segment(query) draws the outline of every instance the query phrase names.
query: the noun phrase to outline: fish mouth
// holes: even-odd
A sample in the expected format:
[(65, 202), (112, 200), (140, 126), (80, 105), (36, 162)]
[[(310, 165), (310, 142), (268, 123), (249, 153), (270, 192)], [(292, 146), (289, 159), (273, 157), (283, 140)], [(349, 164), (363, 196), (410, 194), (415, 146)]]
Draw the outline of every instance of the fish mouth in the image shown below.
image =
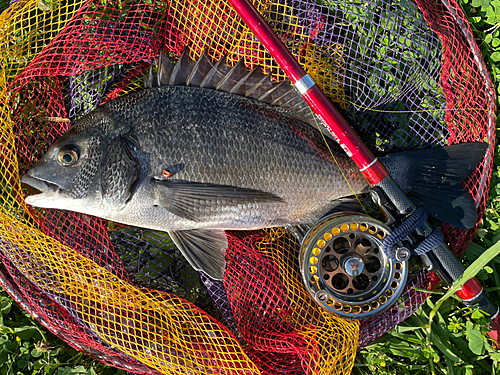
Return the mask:
[(41, 207), (40, 203), (46, 200), (48, 196), (54, 195), (60, 190), (60, 186), (53, 183), (36, 178), (31, 176), (27, 173), (22, 176), (21, 182), (26, 184), (40, 191), (40, 194), (33, 195), (26, 197), (25, 202), (30, 205), (35, 206)]
[(26, 174), (22, 176), (21, 181), (22, 182), (36, 189), (41, 191), (43, 193), (56, 193), (60, 188), (59, 186), (53, 183), (36, 178), (31, 176), (27, 174)]

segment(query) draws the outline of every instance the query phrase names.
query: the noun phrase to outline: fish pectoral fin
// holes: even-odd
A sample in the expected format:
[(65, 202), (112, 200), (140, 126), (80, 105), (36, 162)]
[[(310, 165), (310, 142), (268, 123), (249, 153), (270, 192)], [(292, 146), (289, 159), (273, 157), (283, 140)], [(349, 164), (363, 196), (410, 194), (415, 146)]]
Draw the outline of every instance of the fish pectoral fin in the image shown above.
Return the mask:
[(203, 216), (213, 213), (214, 207), (229, 206), (234, 206), (262, 202), (284, 202), (282, 198), (273, 194), (258, 190), (238, 187), (226, 185), (222, 185), (184, 181), (154, 180), (151, 180), (155, 190), (157, 204), (172, 213), (183, 218), (194, 221), (200, 221)]
[(171, 231), (168, 232), (172, 240), (190, 264), (195, 270), (202, 271), (213, 279), (222, 280), (226, 264), (225, 259), (225, 252), (228, 246), (226, 234), (224, 230), (204, 229), (195, 229), (197, 230)]

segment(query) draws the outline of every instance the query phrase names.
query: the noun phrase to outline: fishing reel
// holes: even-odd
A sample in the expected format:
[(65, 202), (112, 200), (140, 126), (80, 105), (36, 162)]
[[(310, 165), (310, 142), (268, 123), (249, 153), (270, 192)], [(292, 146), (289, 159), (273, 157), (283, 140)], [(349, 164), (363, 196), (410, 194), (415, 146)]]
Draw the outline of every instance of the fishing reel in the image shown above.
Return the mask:
[(409, 257), (397, 257), (402, 260), (390, 260), (382, 249), (382, 242), (391, 232), (388, 226), (377, 220), (361, 214), (341, 212), (327, 216), (314, 225), (307, 233), (302, 242), (300, 253), (301, 270), (306, 288), (312, 297), (322, 308), (342, 318), (357, 319), (365, 319), (381, 313), (392, 307), (404, 291), (409, 271)]

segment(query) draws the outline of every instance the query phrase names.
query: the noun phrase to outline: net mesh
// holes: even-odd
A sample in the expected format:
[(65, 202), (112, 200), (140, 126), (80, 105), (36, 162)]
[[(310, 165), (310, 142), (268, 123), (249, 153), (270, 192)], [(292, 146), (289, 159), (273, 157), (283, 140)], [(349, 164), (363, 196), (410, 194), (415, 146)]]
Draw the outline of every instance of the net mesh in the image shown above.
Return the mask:
[[(427, 296), (412, 287), (427, 287), (428, 275), (416, 265), (401, 299), (383, 314), (360, 323), (335, 318), (316, 306), (302, 286), (297, 257), (299, 243), (281, 229), (229, 233), (228, 265), (223, 283), (193, 271), (165, 233), (139, 228), (125, 227), (90, 216), (65, 211), (32, 209), (24, 204), (24, 198), (33, 191), (20, 183), (20, 177), (74, 121), (105, 102), (143, 87), (142, 76), (163, 48), (174, 60), (187, 46), (194, 59), (206, 49), (214, 62), (226, 55), (230, 65), (243, 58), (249, 68), (259, 65), (276, 80), (284, 79), (284, 74), (226, 1), (95, 1), (18, 0), (0, 15), (0, 154), (0, 283), (26, 310), (72, 346), (104, 362), (135, 373), (276, 373), (349, 374), (356, 352), (415, 311)], [(253, 3), (307, 71), (339, 107), (368, 146), (379, 155), (406, 149), (482, 140), (490, 143), (487, 156), (464, 184), (476, 200), (479, 216), (483, 215), (491, 173), (495, 117), (495, 93), (464, 16), (454, 1), (375, 1), (345, 0), (339, 3), (322, 0), (258, 0)], [(441, 226), (454, 253), (462, 255), (476, 231)]]

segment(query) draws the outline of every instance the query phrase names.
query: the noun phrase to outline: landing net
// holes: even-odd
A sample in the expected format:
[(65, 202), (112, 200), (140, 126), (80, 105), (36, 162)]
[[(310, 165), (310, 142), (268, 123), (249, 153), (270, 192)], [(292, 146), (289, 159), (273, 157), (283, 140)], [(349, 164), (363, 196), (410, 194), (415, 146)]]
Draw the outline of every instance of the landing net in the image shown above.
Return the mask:
[[(231, 64), (243, 57), (249, 68), (259, 65), (276, 80), (284, 79), (284, 74), (226, 1), (100, 1), (16, 0), (0, 15), (0, 154), (0, 283), (30, 314), (73, 347), (104, 362), (133, 373), (204, 374), (226, 373), (345, 374), (351, 372), (356, 352), (415, 311), (427, 296), (411, 288), (428, 286), (428, 274), (416, 268), (401, 299), (382, 315), (360, 323), (333, 317), (316, 306), (301, 284), (297, 256), (299, 243), (281, 229), (229, 233), (228, 265), (223, 283), (193, 271), (165, 233), (120, 225), (68, 211), (32, 209), (24, 204), (24, 198), (34, 191), (20, 183), (20, 177), (76, 120), (102, 103), (142, 88), (143, 75), (164, 48), (174, 60), (187, 46), (194, 59), (206, 48), (214, 62), (226, 55)], [(484, 211), (490, 179), (495, 138), (495, 92), (464, 15), (455, 1), (397, 1), (256, 0), (255, 5), (308, 72), (345, 115), (361, 137), (377, 155), (407, 149), (486, 140), (490, 145), (485, 159), (464, 184), (477, 202), (479, 219)], [(454, 253), (462, 255), (477, 230), (461, 230), (445, 225), (441, 227)]]

